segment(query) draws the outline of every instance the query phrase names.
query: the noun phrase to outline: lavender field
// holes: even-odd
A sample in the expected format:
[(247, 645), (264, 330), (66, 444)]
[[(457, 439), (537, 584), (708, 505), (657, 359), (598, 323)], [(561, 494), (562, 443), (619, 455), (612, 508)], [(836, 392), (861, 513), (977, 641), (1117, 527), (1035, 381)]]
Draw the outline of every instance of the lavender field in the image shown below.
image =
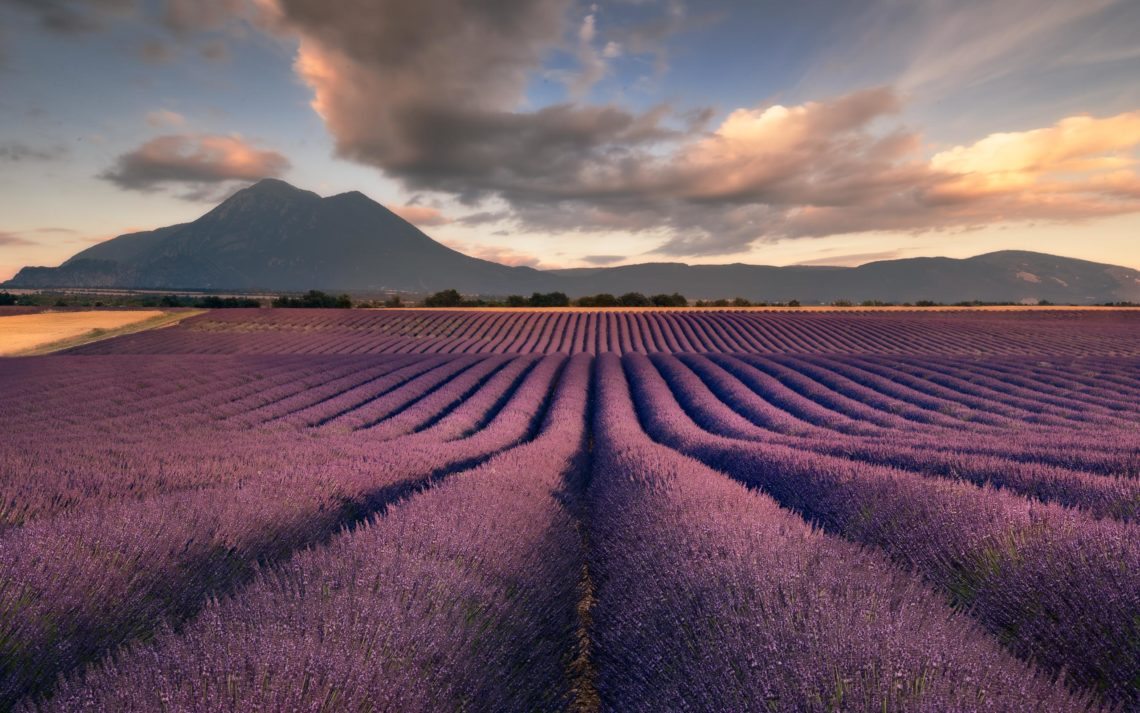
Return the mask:
[(629, 311), (234, 310), (213, 311), (170, 327), (88, 344), (64, 354), (0, 361), (0, 711), (1137, 711), (1140, 702), (1140, 314), (1124, 311), (813, 313)]

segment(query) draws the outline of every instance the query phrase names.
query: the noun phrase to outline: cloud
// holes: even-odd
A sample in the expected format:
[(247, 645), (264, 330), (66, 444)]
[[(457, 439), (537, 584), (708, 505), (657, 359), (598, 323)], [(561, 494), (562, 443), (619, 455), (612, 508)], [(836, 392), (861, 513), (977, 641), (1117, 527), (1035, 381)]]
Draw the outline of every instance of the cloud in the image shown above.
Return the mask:
[[(901, 17), (912, 17), (921, 31), (905, 33), (895, 39), (908, 42), (906, 69), (897, 84), (905, 90), (927, 87), (942, 88), (949, 84), (966, 85), (989, 81), (1049, 62), (1057, 47), (1070, 45), (1070, 40), (1058, 37), (1062, 33), (1116, 5), (1119, 0), (1089, 0), (1078, 3), (1042, 3), (1036, 0), (935, 0), (925, 4), (915, 13), (900, 12)], [(901, 0), (891, 0), (886, 6), (897, 11)]]
[(1044, 73), (1053, 68), (1113, 60), (1135, 49), (1134, 32), (1138, 6), (1128, 0), (1089, 0), (1085, 2), (1043, 2), (1036, 0), (870, 0), (858, 3), (836, 4), (830, 47), (800, 81), (800, 87), (818, 92), (819, 88), (889, 82), (907, 94), (945, 101), (953, 92), (998, 80), (1039, 76), (1050, 87), (1056, 89), (1059, 76)]
[(581, 258), (583, 261), (592, 265), (596, 265), (600, 266), (609, 265), (626, 259), (626, 256), (618, 255), (586, 255)]
[(216, 39), (205, 42), (199, 49), (199, 54), (204, 58), (213, 62), (224, 62), (229, 60), (230, 56), (230, 50), (228, 45), (223, 41), (219, 39)]
[[(575, 73), (568, 73), (565, 78), (565, 83), (572, 97), (579, 98), (586, 94), (592, 87), (604, 77), (607, 71), (606, 60), (620, 54), (619, 46), (611, 41), (600, 52), (595, 45), (598, 33), (597, 28), (598, 7), (595, 3), (584, 17), (578, 29), (576, 55), (580, 70)], [(607, 56), (606, 50), (610, 50), (612, 54)]]
[(22, 234), (4, 231), (0, 231), (0, 247), (7, 247), (30, 246), (38, 244), (33, 241), (25, 238)]
[(173, 44), (165, 41), (154, 39), (150, 39), (141, 43), (138, 48), (138, 54), (141, 59), (148, 64), (159, 65), (165, 64), (172, 61), (176, 56), (176, 49)]
[(391, 211), (405, 220), (421, 228), (448, 224), (453, 221), (436, 208), (424, 205), (415, 204), (387, 206)]
[(444, 240), (444, 244), (453, 249), (473, 257), (515, 267), (523, 266), (538, 269), (557, 269), (558, 266), (544, 263), (537, 257), (530, 254), (514, 250), (508, 247), (474, 244)]
[(219, 30), (235, 19), (247, 17), (256, 9), (250, 0), (165, 0), (161, 19), (163, 26), (177, 36), (184, 37), (196, 32)]
[(848, 254), (810, 259), (794, 263), (798, 266), (841, 266), (852, 267), (876, 261), (899, 258), (902, 254), (902, 250), (890, 250), (886, 251)]
[(136, 0), (0, 0), (5, 4), (31, 13), (43, 29), (62, 34), (77, 34), (101, 29), (110, 18), (129, 16), (136, 10)]
[(186, 197), (199, 200), (206, 199), (203, 188), (230, 181), (251, 181), (266, 177), (278, 177), (291, 167), (288, 159), (278, 152), (257, 148), (239, 137), (229, 136), (184, 134), (172, 134), (158, 137), (119, 157), (114, 166), (99, 176), (127, 190), (150, 191), (164, 185), (179, 184), (191, 191)]
[(182, 126), (186, 124), (186, 120), (184, 116), (176, 112), (164, 109), (160, 109), (148, 113), (145, 118), (147, 124), (153, 128), (176, 127)]
[[(1129, 152), (1140, 145), (1140, 111), (1100, 119), (1089, 116), (1066, 117), (1050, 127), (1020, 132), (994, 133), (968, 146), (958, 146), (934, 155), (930, 166), (935, 170), (961, 176), (942, 190), (943, 194), (964, 197), (971, 194), (1001, 194), (1036, 186), (1049, 174), (1075, 176), (1126, 171), (1137, 164), (1137, 158)], [(1069, 185), (1081, 185), (1081, 181), (1069, 179)]]
[(456, 222), (465, 225), (473, 226), (484, 225), (502, 222), (509, 220), (513, 214), (509, 211), (481, 211), (459, 217)]
[[(500, 191), (550, 191), (568, 176), (586, 169), (593, 157), (664, 138), (670, 133), (658, 125), (665, 113), (660, 109), (638, 114), (613, 106), (553, 105), (530, 111), (520, 110), (530, 76), (541, 67), (544, 56), (560, 43), (568, 26), (569, 0), (513, 0), (495, 3), (472, 3), (459, 0), (430, 0), (415, 3), (387, 0), (368, 4), (367, 10), (314, 0), (276, 0), (278, 26), (294, 31), (301, 37), (295, 69), (314, 92), (312, 104), (334, 138), (339, 156), (380, 168), (415, 189), (443, 190), (469, 201)], [(446, 26), (434, 21), (439, 17), (449, 17)]]
[(1140, 111), (1102, 118), (1086, 116), (1067, 117), (1048, 127), (1020, 132), (994, 133), (971, 144), (957, 146), (938, 153), (919, 166), (911, 161), (907, 170), (913, 176), (892, 189), (889, 180), (852, 203), (806, 205), (785, 215), (780, 229), (786, 236), (821, 236), (872, 230), (920, 231), (933, 229), (974, 227), (1016, 221), (1078, 221), (1089, 218), (1140, 212), (1140, 176), (1136, 172), (1136, 151), (1140, 146)]
[[(660, 11), (653, 14), (647, 19), (630, 25), (612, 28), (608, 35), (610, 44), (614, 45), (614, 50), (635, 55), (650, 55), (653, 59), (654, 71), (659, 76), (665, 73), (668, 67), (668, 43), (671, 38), (683, 32), (690, 31), (718, 22), (725, 17), (723, 13), (716, 11), (702, 13), (696, 16), (690, 14), (686, 5), (680, 0), (667, 0), (659, 4)], [(657, 3), (644, 3), (648, 5), (657, 5)]]
[(40, 146), (34, 146), (18, 141), (0, 142), (0, 162), (9, 162), (16, 163), (30, 161), (51, 161), (66, 157), (69, 153), (68, 147), (62, 145)]
[[(666, 37), (694, 22), (680, 2), (660, 3), (665, 12), (652, 23), (612, 28), (599, 22), (599, 9), (562, 0), (510, 0), (499, 3), (430, 0), (414, 3), (386, 0), (351, 6), (314, 0), (261, 0), (273, 27), (298, 39), (295, 71), (313, 92), (312, 105), (332, 135), (338, 156), (379, 169), (409, 190), (445, 193), (472, 207), (490, 199), (508, 207), (506, 212), (477, 211), (457, 220), (466, 225), (509, 223), (513, 228), (551, 232), (634, 231), (660, 237), (658, 253), (681, 256), (733, 254), (759, 242), (867, 231), (918, 231), (969, 227), (1014, 220), (1064, 220), (1135, 211), (1140, 188), (1127, 152), (1135, 150), (1126, 118), (1109, 125), (1066, 119), (1044, 133), (1014, 139), (991, 137), (929, 157), (920, 132), (901, 124), (902, 94), (889, 86), (874, 87), (814, 101), (735, 108), (715, 124), (711, 110), (675, 110), (667, 104), (636, 111), (617, 104), (565, 103), (528, 107), (525, 88), (554, 51), (577, 59), (584, 88), (598, 80), (588, 65), (615, 55), (637, 55), (663, 48)], [(1017, 30), (1019, 48), (1085, 15), (1053, 9), (1027, 23), (1039, 29)], [(929, 59), (929, 78), (908, 78), (907, 86), (936, 83), (942, 71)], [(1039, 147), (1064, 145), (1062, 153), (1042, 154)], [(996, 57), (989, 45), (976, 44), (978, 54)], [(970, 57), (955, 54), (955, 63), (969, 63)], [(981, 165), (982, 155), (1002, 166)]]

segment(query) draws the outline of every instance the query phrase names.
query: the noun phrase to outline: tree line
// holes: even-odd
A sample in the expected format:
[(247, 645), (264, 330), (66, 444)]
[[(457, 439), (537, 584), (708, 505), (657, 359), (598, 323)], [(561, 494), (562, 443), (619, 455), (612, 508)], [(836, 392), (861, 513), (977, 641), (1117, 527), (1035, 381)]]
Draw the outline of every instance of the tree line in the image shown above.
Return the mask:
[(492, 300), (464, 298), (457, 290), (449, 289), (432, 294), (425, 299), (424, 307), (469, 307), (492, 306), (519, 307), (567, 307), (571, 306), (588, 307), (681, 307), (688, 306), (689, 302), (683, 295), (676, 293), (647, 296), (637, 292), (631, 292), (618, 296), (606, 293), (572, 299), (563, 292), (535, 293), (528, 297), (521, 295), (511, 295), (500, 301)]
[[(224, 297), (215, 295), (98, 294), (33, 293), (15, 294), (0, 290), (0, 306), (27, 306), (69, 308), (96, 307), (196, 308), (211, 309), (236, 308), (256, 308), (268, 305), (279, 308), (401, 308), (421, 306), (462, 308), (471, 307), (513, 307), (517, 308), (582, 307), (761, 307), (773, 306), (800, 307), (801, 301), (794, 299), (780, 302), (756, 301), (742, 298), (690, 301), (680, 293), (647, 295), (637, 292), (630, 292), (619, 295), (601, 293), (572, 299), (563, 292), (534, 293), (530, 296), (511, 295), (501, 299), (466, 297), (453, 288), (430, 294), (420, 303), (406, 302), (398, 295), (391, 295), (382, 300), (354, 300), (347, 294), (336, 295), (313, 289), (301, 295), (281, 295), (271, 300), (237, 296)], [(1010, 306), (1016, 303), (973, 300), (946, 303), (930, 300), (918, 300), (914, 302), (894, 302), (878, 300), (853, 301), (839, 298), (825, 305), (836, 307), (942, 307)], [(1108, 302), (1098, 305), (1108, 307), (1135, 307), (1140, 305), (1133, 302)], [(1051, 305), (1047, 300), (1038, 300), (1037, 305)]]

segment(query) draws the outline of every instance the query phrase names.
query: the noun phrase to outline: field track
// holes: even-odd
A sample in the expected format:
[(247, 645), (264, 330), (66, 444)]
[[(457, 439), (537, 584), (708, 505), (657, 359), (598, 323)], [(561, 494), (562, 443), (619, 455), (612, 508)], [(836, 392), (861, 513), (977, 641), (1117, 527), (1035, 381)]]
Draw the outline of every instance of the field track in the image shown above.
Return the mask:
[(1095, 311), (884, 313), (220, 310), (166, 328), (84, 345), (63, 354), (6, 360), (0, 370), (0, 666), (0, 709), (60, 711), (439, 710), (1106, 711), (1140, 709), (1140, 313)]

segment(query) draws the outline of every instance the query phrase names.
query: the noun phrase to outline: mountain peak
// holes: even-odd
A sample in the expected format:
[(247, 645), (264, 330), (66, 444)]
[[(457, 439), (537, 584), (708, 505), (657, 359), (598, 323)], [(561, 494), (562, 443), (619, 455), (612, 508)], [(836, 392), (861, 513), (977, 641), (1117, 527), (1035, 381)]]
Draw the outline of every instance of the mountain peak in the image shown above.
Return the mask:
[(278, 179), (266, 178), (238, 191), (217, 206), (199, 220), (212, 221), (230, 219), (238, 215), (280, 214), (283, 210), (302, 209), (307, 205), (320, 201), (320, 196), (315, 193), (297, 188), (286, 182)]
[(300, 198), (320, 198), (317, 194), (310, 191), (305, 191), (278, 178), (263, 178), (256, 183), (245, 187), (230, 197), (222, 205), (234, 200), (249, 200), (249, 198), (258, 198), (258, 200), (291, 201)]
[(260, 194), (278, 194), (282, 195), (295, 194), (309, 194), (309, 191), (305, 191), (294, 186), (285, 181), (274, 178), (264, 178), (251, 185), (239, 192), (248, 192)]

